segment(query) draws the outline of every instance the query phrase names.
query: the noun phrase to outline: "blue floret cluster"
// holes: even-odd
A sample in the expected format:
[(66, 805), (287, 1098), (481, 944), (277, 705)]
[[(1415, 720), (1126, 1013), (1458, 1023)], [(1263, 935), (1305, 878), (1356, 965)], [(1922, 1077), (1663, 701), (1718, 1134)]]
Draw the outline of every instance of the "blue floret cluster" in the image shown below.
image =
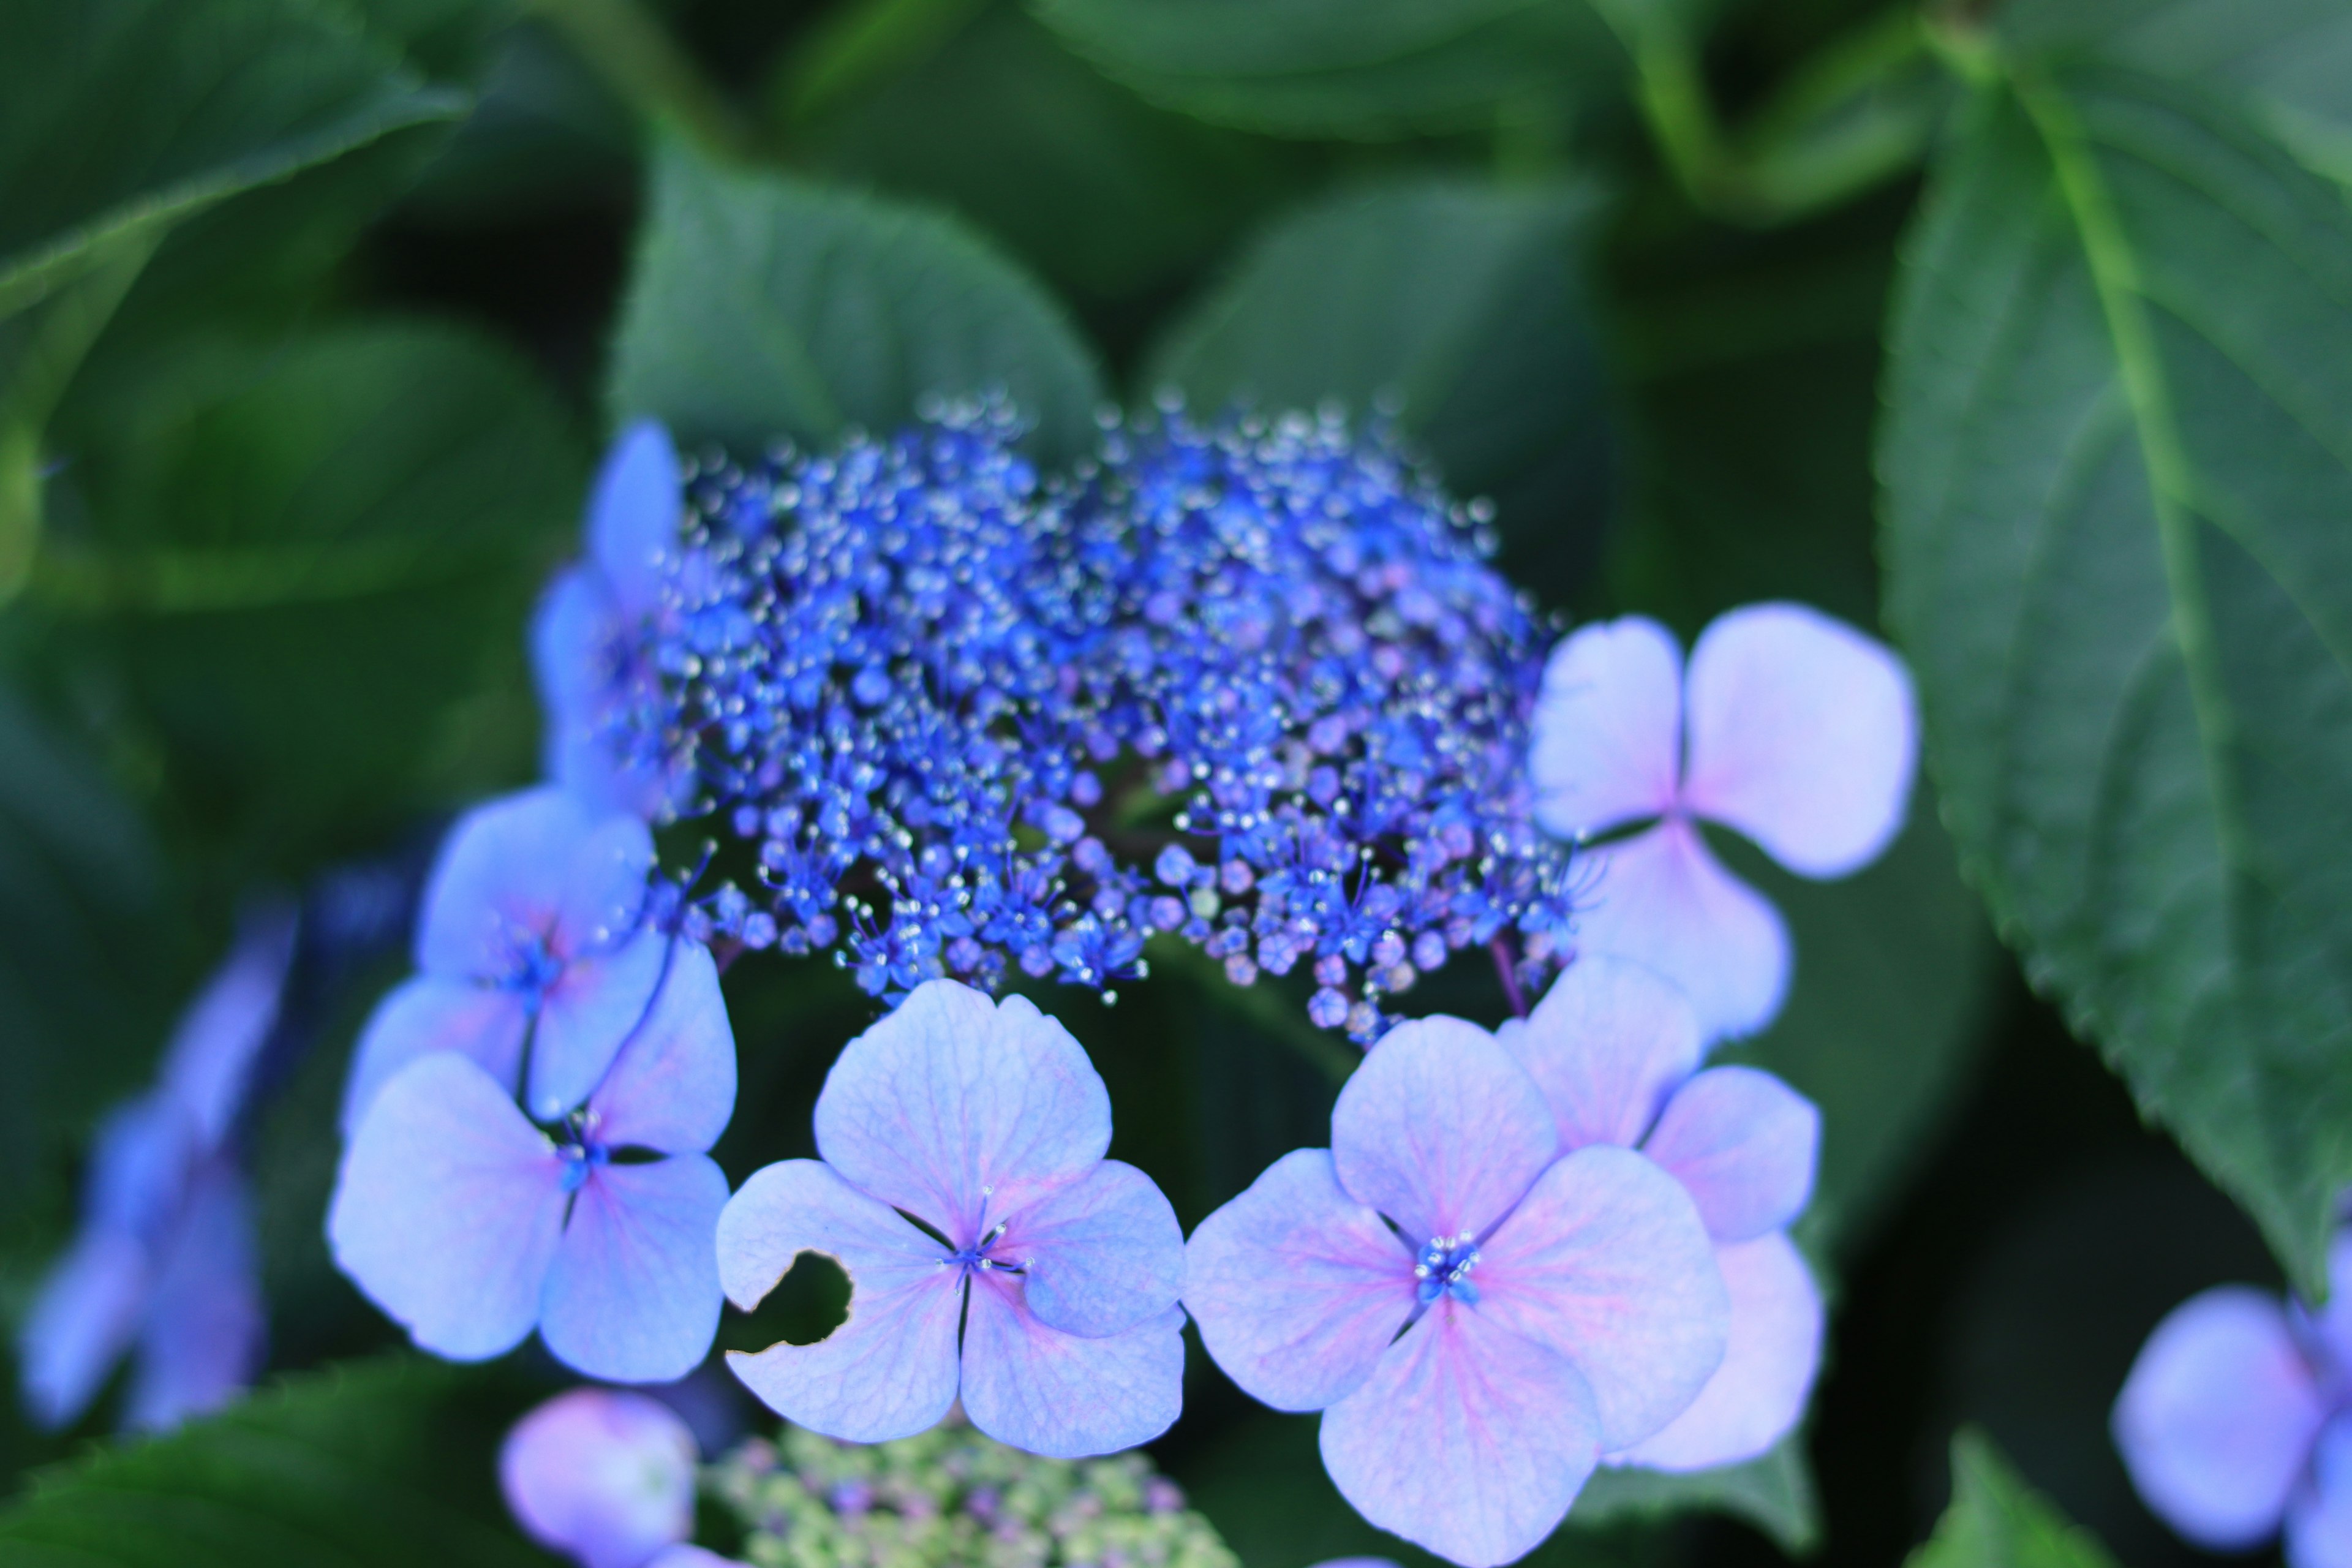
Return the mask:
[(1386, 1026), (1382, 1003), (1462, 948), (1495, 946), (1516, 983), (1536, 989), (1555, 967), (1570, 906), (1570, 848), (1535, 826), (1524, 761), (1550, 630), (1492, 567), (1487, 512), (1451, 502), (1383, 431), (1303, 415), (1196, 424), (1177, 409), (1106, 427), (1097, 458), (1050, 479), (1017, 451), (1018, 420), (1000, 404), (948, 407), (888, 442), (853, 438), (835, 452), (682, 466), (684, 535), (667, 574), (674, 613), (646, 622), (667, 697), (657, 735), (614, 733), (611, 743), (635, 756), (656, 743), (687, 785), (680, 811), (713, 815), (748, 845), (758, 869), (702, 897), (688, 916), (716, 939), (799, 952), (835, 947), (870, 993), (893, 998), (936, 976), (998, 988), (1009, 971), (1106, 990), (1143, 973), (1146, 938), (1169, 932), (1200, 946), (1238, 984), (1307, 970), (1312, 1021), (1369, 1041)]

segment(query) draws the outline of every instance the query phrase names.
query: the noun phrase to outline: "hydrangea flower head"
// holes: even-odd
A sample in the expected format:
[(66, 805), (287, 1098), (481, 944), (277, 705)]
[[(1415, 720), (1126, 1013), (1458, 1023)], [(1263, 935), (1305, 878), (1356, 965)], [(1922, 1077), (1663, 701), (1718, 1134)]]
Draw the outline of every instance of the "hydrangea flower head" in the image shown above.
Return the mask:
[[(353, 1078), (373, 1087), (348, 1100), (352, 1120), (327, 1226), (337, 1264), (424, 1348), (460, 1361), (498, 1355), (538, 1328), (551, 1352), (587, 1374), (624, 1382), (667, 1381), (688, 1373), (708, 1350), (721, 1304), (710, 1243), (728, 1184), (707, 1152), (730, 1117), (737, 1085), (734, 1045), (710, 953), (641, 918), (647, 853), (642, 823), (623, 816), (596, 822), (562, 797), (534, 793), (461, 822), (428, 889), (419, 953), (449, 1005), (437, 1013), (414, 1005), (419, 981), (393, 992), (364, 1037)], [(469, 965), (475, 979), (439, 981), (435, 963)], [(530, 1060), (520, 1061), (527, 1025)]]
[(1601, 1145), (1636, 1148), (1683, 1184), (1705, 1224), (1730, 1298), (1728, 1333), (1723, 1362), (1693, 1404), (1656, 1434), (1608, 1457), (1608, 1462), (1685, 1472), (1737, 1463), (1765, 1453), (1801, 1420), (1820, 1362), (1825, 1314), (1820, 1294), (1787, 1231), (1811, 1199), (1822, 1125), (1817, 1109), (1773, 1075), (1739, 1065), (1700, 1070), (1704, 1036), (1697, 1016), (1679, 990), (1636, 964), (1601, 955), (1581, 956), (1564, 971), (1527, 1020), (1507, 1022), (1497, 1037), (1542, 1089), (1564, 1151)]
[(499, 1481), (509, 1507), (528, 1535), (588, 1568), (642, 1568), (692, 1533), (698, 1455), (692, 1434), (681, 1419), (658, 1401), (643, 1394), (582, 1387), (556, 1396), (530, 1411), (509, 1432), (499, 1450)]
[(2148, 1508), (2184, 1537), (2213, 1552), (2243, 1552), (2284, 1532), (2289, 1568), (2336, 1568), (2352, 1560), (2352, 1231), (2339, 1233), (2330, 1251), (2330, 1305), (2316, 1313), (2249, 1287), (2227, 1286), (2207, 1290), (2179, 1306), (2158, 1325), (2136, 1360), (2113, 1410), (2112, 1434), (2135, 1485)]
[(600, 813), (564, 790), (548, 786), (494, 800), (460, 818), (443, 846), (424, 895), (415, 945), (418, 973), (391, 993), (374, 1012), (361, 1037), (342, 1107), (342, 1131), (350, 1137), (381, 1086), (421, 1055), (455, 1050), (469, 1058), (509, 1093), (520, 1089), (528, 1047), (528, 1100), (538, 1120), (550, 1121), (577, 1105), (600, 1078), (653, 995), (667, 950), (666, 937), (643, 918), (655, 852), (645, 823), (624, 813)]
[(660, 818), (680, 804), (688, 780), (664, 742), (665, 703), (656, 666), (663, 640), (676, 630), (677, 580), (690, 564), (681, 542), (684, 502), (680, 460), (666, 430), (649, 420), (627, 426), (614, 443), (593, 483), (586, 527), (587, 556), (552, 581), (534, 616), (530, 642), (533, 669), (546, 715), (545, 775), (598, 810), (626, 812), (648, 820)]
[(38, 1289), (20, 1335), (21, 1376), (26, 1411), (45, 1428), (68, 1426), (89, 1405), (120, 1358), (136, 1343), (136, 1369), (122, 1415), (125, 1426), (159, 1429), (220, 1406), (249, 1382), (261, 1359), (264, 1317), (247, 1192), (236, 1158), (235, 1137), (257, 1058), (277, 1022), (296, 931), (291, 911), (269, 909), (248, 920), (228, 959), (186, 1011), (167, 1049), (156, 1089), (112, 1111), (97, 1134), (80, 1232)]
[(1843, 876), (1875, 859), (1902, 826), (1916, 763), (1917, 720), (1908, 673), (1885, 646), (1801, 605), (1761, 604), (1726, 613), (1695, 644), (1686, 669), (1672, 634), (1638, 616), (1582, 627), (1554, 648), (1545, 671), (1529, 762), (1538, 821), (1553, 833), (1576, 841), (1639, 825), (1638, 831), (1591, 849), (1591, 892), (1576, 915), (1576, 951), (1626, 956), (1656, 971), (1688, 994), (1711, 1037), (1749, 1035), (1770, 1022), (1784, 998), (1791, 961), (1788, 931), (1771, 904), (1721, 867), (1698, 834), (1700, 818), (1738, 830), (1792, 872), (1819, 879)]
[(1166, 1200), (1140, 1171), (1104, 1157), (1111, 1133), (1108, 1094), (1082, 1049), (1065, 1029), (1017, 995), (998, 1003), (953, 981), (930, 981), (847, 1047), (830, 1071), (814, 1112), (820, 1160), (787, 1160), (756, 1173), (728, 1205), (719, 1229), (719, 1268), (730, 1299), (748, 1311), (774, 1287), (803, 1250), (832, 1256), (850, 1278), (849, 1318), (824, 1342), (729, 1354), (738, 1376), (770, 1406), (796, 1423), (851, 1442), (883, 1442), (936, 1426), (957, 1401), (981, 1431), (1034, 1453), (1071, 1458), (1132, 1447), (1163, 1432), (1181, 1409), (1182, 1237)]
[(849, 1445), (789, 1426), (776, 1443), (748, 1441), (715, 1468), (715, 1491), (739, 1517), (747, 1532), (745, 1554), (763, 1563), (827, 1563), (838, 1568), (1239, 1568), (1208, 1521), (1185, 1506), (1182, 1493), (1138, 1452), (1076, 1461), (1039, 1458), (998, 1443), (953, 1418), (922, 1435), (874, 1445)]
[(1511, 1562), (1556, 1528), (1603, 1454), (1626, 1451), (1662, 1430), (1696, 1397), (1724, 1357), (1729, 1308), (1706, 1229), (1685, 1188), (1641, 1153), (1598, 1142), (1561, 1155), (1553, 1114), (1537, 1083), (1492, 1035), (1442, 1016), (1399, 1025), (1376, 1045), (1339, 1096), (1330, 1148), (1292, 1152), (1200, 1226), (1188, 1246), (1186, 1300), (1212, 1356), (1245, 1392), (1279, 1410), (1321, 1410), (1320, 1450), (1338, 1489), (1370, 1522), (1470, 1568)]

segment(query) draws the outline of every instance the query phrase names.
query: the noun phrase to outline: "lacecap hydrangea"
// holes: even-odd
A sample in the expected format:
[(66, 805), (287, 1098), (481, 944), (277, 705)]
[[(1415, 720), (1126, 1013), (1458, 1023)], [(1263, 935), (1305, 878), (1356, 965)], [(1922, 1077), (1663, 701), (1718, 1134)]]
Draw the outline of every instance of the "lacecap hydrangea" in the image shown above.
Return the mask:
[(1485, 510), (1453, 504), (1379, 428), (1359, 433), (1336, 416), (1192, 423), (1180, 412), (1106, 428), (1098, 458), (1050, 483), (1017, 451), (1014, 416), (992, 404), (944, 408), (887, 442), (855, 437), (829, 455), (779, 449), (749, 465), (716, 457), (681, 468), (680, 544), (664, 613), (640, 622), (667, 701), (627, 706), (638, 728), (608, 737), (635, 759), (657, 745), (683, 781), (676, 810), (718, 816), (755, 867), (698, 900), (688, 931), (793, 952), (835, 947), (870, 993), (893, 998), (943, 975), (994, 989), (1009, 971), (1106, 990), (1142, 973), (1145, 939), (1167, 932), (1201, 946), (1237, 984), (1305, 967), (1317, 981), (1309, 1016), (1367, 1042), (1385, 1026), (1384, 1001), (1464, 947), (1494, 947), (1511, 984), (1537, 987), (1556, 966), (1571, 902), (1570, 850), (1535, 828), (1525, 763), (1549, 631), (1486, 559), (1494, 546)]

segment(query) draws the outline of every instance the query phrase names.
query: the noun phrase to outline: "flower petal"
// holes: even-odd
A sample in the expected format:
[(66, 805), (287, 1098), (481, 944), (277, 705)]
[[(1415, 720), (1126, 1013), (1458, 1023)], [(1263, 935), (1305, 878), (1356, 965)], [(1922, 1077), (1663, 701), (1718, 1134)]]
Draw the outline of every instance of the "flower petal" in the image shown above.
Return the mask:
[(604, 1079), (625, 1044), (648, 1016), (671, 944), (666, 933), (649, 925), (614, 953), (571, 961), (541, 998), (530, 1047), (528, 1100), (535, 1118), (551, 1123), (582, 1105)]
[(1458, 1019), (1438, 1016), (1401, 1023), (1375, 1044), (1337, 1098), (1332, 1123), (1334, 1169), (1346, 1193), (1392, 1219), (1413, 1244), (1437, 1237), (1480, 1233), (1504, 1216), (1551, 1160), (1558, 1147), (1550, 1112), (1530, 1077), (1486, 1031)]
[(1631, 960), (1656, 972), (1685, 992), (1710, 1040), (1755, 1033), (1773, 1018), (1784, 999), (1791, 964), (1786, 928), (1774, 906), (1719, 866), (1690, 823), (1670, 818), (1649, 831), (1587, 852), (1594, 878), (1588, 902), (1577, 913), (1573, 942), (1579, 955), (1607, 954)]
[(965, 1412), (980, 1430), (1017, 1448), (1052, 1458), (1073, 1458), (1116, 1452), (1150, 1441), (1173, 1424), (1181, 1408), (1184, 1313), (1175, 1307), (1114, 1336), (1083, 1337), (1047, 1327), (1027, 1310), (1018, 1284), (1009, 1277), (981, 1275), (972, 1279), (962, 1347), (962, 1397)]
[(165, 1089), (189, 1113), (202, 1147), (216, 1148), (228, 1134), (244, 1104), (251, 1067), (277, 1022), (281, 991), (293, 954), (297, 923), (290, 907), (276, 906), (260, 910), (246, 921), (229, 957), (184, 1014), (166, 1052), (161, 1076)]
[(1658, 1431), (1692, 1402), (1723, 1360), (1730, 1308), (1725, 1285), (1696, 1209), (1680, 1185), (1641, 1154), (1597, 1144), (1566, 1156), (1546, 1172), (1500, 1230), (1482, 1244), (1476, 1273), (1480, 1311), (1523, 1337), (1551, 1347), (1573, 1360), (1591, 1389), (1604, 1449), (1622, 1450)]
[(470, 1059), (446, 1052), (419, 1058), (391, 1079), (374, 1098), (345, 1149), (328, 1218), (328, 1238), (338, 1265), (383, 1311), (404, 1325), (420, 1346), (452, 1360), (471, 1361), (499, 1354), (525, 1339), (539, 1317), (542, 1289), (562, 1233), (566, 1204), (561, 1159), (544, 1135), (526, 1120), (501, 1087)]
[(142, 1328), (134, 1377), (125, 1405), (124, 1426), (158, 1431), (223, 1406), (250, 1384), (262, 1361), (266, 1324), (247, 1193), (234, 1164), (224, 1158), (212, 1161), (196, 1174), (160, 1263)]
[(609, 1147), (642, 1147), (673, 1154), (707, 1152), (730, 1120), (737, 1090), (736, 1047), (713, 959), (701, 943), (681, 937), (671, 943), (667, 969), (649, 1010), (630, 1036), (588, 1101), (597, 1137)]
[(1021, 1260), (1026, 1303), (1041, 1322), (1066, 1332), (1095, 1337), (1118, 1333), (1176, 1305), (1184, 1281), (1184, 1237), (1171, 1205), (1150, 1177), (1125, 1163), (1106, 1160), (1072, 1183), (1056, 1188), (1013, 1217), (993, 1250), (997, 1257)]
[(2141, 1349), (2114, 1407), (2110, 1429), (2136, 1487), (2150, 1509), (2188, 1539), (2214, 1550), (2234, 1551), (2257, 1545), (2275, 1531), (2326, 1412), (2321, 1394), (2297, 1345), (2285, 1310), (2277, 1300), (2246, 1287), (2221, 1287), (2196, 1295), (2164, 1318)]
[(579, 1387), (548, 1400), (518, 1421), (502, 1444), (499, 1459), (500, 1488), (516, 1520), (533, 1539), (590, 1568), (638, 1568), (664, 1548), (685, 1540), (692, 1532), (698, 1457), (692, 1432), (666, 1405), (642, 1394)]
[(1063, 1026), (1017, 994), (999, 1001), (953, 981), (934, 980), (917, 987), (899, 1006), (846, 1046), (830, 1071), (815, 1109), (814, 1126), (819, 1152), (854, 1187), (930, 1223), (958, 1247), (971, 1245), (991, 1220), (1016, 1213), (1050, 1189), (1080, 1176), (1102, 1158), (1109, 1144), (1110, 1110), (1108, 1093), (1085, 1052)]
[(1573, 839), (1670, 809), (1677, 798), (1681, 752), (1682, 651), (1670, 631), (1645, 617), (1631, 616), (1584, 626), (1557, 646), (1549, 656), (1531, 725), (1530, 768), (1538, 822), (1554, 835)]
[(570, 958), (615, 945), (635, 927), (654, 855), (645, 824), (624, 815), (600, 817), (562, 789), (546, 786), (495, 799), (461, 817), (444, 844), (425, 890), (419, 921), (416, 954), (419, 967), (431, 973), (504, 984), (515, 980), (519, 944), (543, 942), (557, 958)]
[(2329, 1421), (2315, 1445), (2310, 1463), (2310, 1484), (2298, 1491), (2286, 1514), (2284, 1557), (2289, 1568), (2352, 1568), (2352, 1419), (2340, 1415)]
[(578, 1192), (547, 1279), (541, 1324), (541, 1336), (554, 1356), (585, 1374), (610, 1382), (657, 1383), (682, 1377), (702, 1361), (715, 1334), (722, 1300), (713, 1246), (719, 1217), (728, 1200), (728, 1183), (717, 1165), (702, 1154), (692, 1153), (648, 1163), (607, 1164), (593, 1171)]
[(1367, 1382), (1324, 1414), (1318, 1441), (1326, 1467), (1338, 1489), (1368, 1521), (1469, 1568), (1510, 1563), (1530, 1551), (1556, 1529), (1596, 1464), (1599, 1435), (1591, 1394), (1577, 1367), (1556, 1351), (1520, 1338), (1475, 1310), (1445, 1298), (1388, 1351)]
[(1670, 1471), (1694, 1471), (1740, 1462), (1765, 1453), (1794, 1428), (1802, 1415), (1819, 1367), (1824, 1324), (1823, 1303), (1801, 1255), (1784, 1235), (1775, 1234), (1717, 1248), (1717, 1257), (1730, 1299), (1729, 1330), (1723, 1363), (1693, 1404), (1661, 1430), (1610, 1461)]
[(348, 1140), (380, 1089), (407, 1065), (425, 1055), (451, 1051), (473, 1060), (510, 1094), (517, 1086), (530, 1016), (527, 1000), (518, 991), (419, 973), (394, 988), (377, 1004), (360, 1037), (345, 1088), (340, 1120), (341, 1133)]
[(730, 1300), (748, 1312), (772, 1289), (803, 1250), (828, 1255), (841, 1265), (852, 1288), (846, 1320), (824, 1340), (806, 1346), (781, 1342), (755, 1354), (729, 1352), (728, 1363), (740, 1381), (780, 1415), (840, 1440), (877, 1443), (923, 1431), (945, 1416), (958, 1387), (958, 1329), (964, 1294), (957, 1271), (943, 1266), (943, 1248), (886, 1205), (854, 1189), (820, 1161), (793, 1160), (768, 1165), (750, 1177), (719, 1215), (716, 1248), (720, 1278)]
[(119, 1230), (138, 1237), (152, 1237), (167, 1224), (182, 1200), (189, 1173), (201, 1156), (194, 1117), (170, 1094), (158, 1089), (112, 1109), (101, 1121), (95, 1137), (84, 1207), (87, 1226)]
[(1601, 1142), (1629, 1148), (1638, 1145), (1673, 1089), (1696, 1069), (1705, 1044), (1697, 1016), (1680, 990), (1643, 966), (1601, 953), (1580, 956), (1559, 975), (1522, 1026), (1497, 1035), (1538, 1085), (1552, 1112), (1563, 1152)]
[(602, 464), (591, 497), (587, 531), (590, 552), (625, 611), (640, 615), (659, 604), (666, 560), (677, 552), (683, 500), (679, 459), (667, 430), (653, 420), (638, 420), (622, 430)]
[(1703, 1071), (1675, 1091), (1642, 1151), (1685, 1185), (1696, 1203), (1711, 1236), (1718, 1242), (1741, 1242), (1783, 1228), (1801, 1214), (1811, 1196), (1818, 1161), (1822, 1118), (1813, 1104), (1772, 1074), (1741, 1065)]
[(1202, 1220), (1186, 1246), (1184, 1300), (1211, 1356), (1247, 1394), (1281, 1411), (1318, 1410), (1334, 1404), (1364, 1381), (1413, 1310), (1412, 1256), (1372, 1209), (1355, 1201), (1339, 1185), (1328, 1150), (1296, 1150), (1267, 1168), (1248, 1189)]
[(1843, 876), (1875, 858), (1901, 828), (1912, 788), (1919, 729), (1910, 678), (1897, 657), (1885, 645), (1801, 604), (1773, 603), (1746, 606), (1720, 616), (1700, 636), (1691, 656), (1687, 682), (1688, 760), (1683, 792), (1686, 808), (1746, 834), (1792, 871), (1817, 878)]
[(619, 612), (602, 574), (585, 565), (563, 569), (551, 580), (534, 610), (529, 637), (534, 681), (547, 721), (543, 741), (544, 767), (549, 777), (567, 784), (558, 753), (559, 737), (591, 722), (604, 684), (605, 647)]
[(26, 1407), (37, 1426), (52, 1430), (72, 1424), (94, 1399), (133, 1336), (148, 1296), (152, 1269), (146, 1249), (128, 1232), (110, 1227), (87, 1227), (43, 1279), (18, 1335), (19, 1373)]

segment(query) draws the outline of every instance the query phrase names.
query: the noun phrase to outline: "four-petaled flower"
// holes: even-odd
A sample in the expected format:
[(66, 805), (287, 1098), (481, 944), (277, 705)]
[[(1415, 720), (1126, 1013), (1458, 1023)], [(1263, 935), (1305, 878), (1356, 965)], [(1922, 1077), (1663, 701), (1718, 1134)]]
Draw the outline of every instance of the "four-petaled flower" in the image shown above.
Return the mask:
[(2283, 1531), (2289, 1568), (2338, 1568), (2352, 1558), (2352, 1231), (2344, 1231), (2330, 1248), (2330, 1304), (2316, 1313), (2246, 1286), (2221, 1286), (2190, 1298), (2161, 1321), (2139, 1353), (2113, 1409), (2112, 1432), (2136, 1488), (2149, 1508), (2182, 1535), (2210, 1551), (2246, 1552)]
[(515, 1519), (534, 1540), (589, 1568), (644, 1568), (690, 1536), (694, 1519), (698, 1452), (691, 1430), (670, 1408), (646, 1394), (579, 1387), (541, 1404), (515, 1425), (501, 1446), (499, 1461), (500, 1487)]
[(1825, 1312), (1818, 1289), (1786, 1231), (1811, 1196), (1821, 1121), (1815, 1107), (1771, 1074), (1739, 1065), (1700, 1069), (1704, 1039), (1697, 1017), (1680, 991), (1630, 962), (1591, 954), (1566, 970), (1527, 1020), (1507, 1022), (1496, 1036), (1537, 1082), (1551, 1109), (1563, 1151), (1600, 1145), (1638, 1148), (1685, 1186), (1707, 1229), (1729, 1294), (1730, 1318), (1725, 1359), (1696, 1400), (1664, 1428), (1608, 1460), (1677, 1471), (1709, 1468), (1760, 1456), (1794, 1427), (1802, 1414), (1820, 1360)]
[(1018, 995), (998, 1003), (952, 980), (926, 982), (841, 1053), (816, 1103), (814, 1131), (822, 1160), (788, 1160), (756, 1172), (727, 1206), (719, 1229), (719, 1270), (730, 1298), (749, 1311), (805, 1250), (837, 1259), (852, 1284), (848, 1320), (821, 1342), (729, 1354), (739, 1378), (787, 1419), (839, 1439), (872, 1443), (911, 1435), (940, 1421), (959, 1396), (974, 1426), (1005, 1443), (1047, 1457), (1076, 1458), (1133, 1447), (1166, 1430), (1181, 1409), (1183, 1238), (1168, 1203), (1146, 1175), (1105, 1155), (1112, 1131), (1108, 1093), (1083, 1050), (1063, 1027)]
[(509, 1093), (519, 1087), (529, 1046), (528, 1102), (536, 1120), (551, 1121), (576, 1106), (597, 1082), (651, 999), (664, 963), (665, 937), (642, 919), (654, 852), (646, 826), (625, 814), (599, 815), (560, 788), (541, 787), (490, 802), (462, 817), (443, 846), (424, 897), (415, 947), (419, 973), (388, 994), (373, 1015), (359, 1042), (342, 1107), (342, 1131), (351, 1137), (381, 1086), (423, 1055), (456, 1050), (472, 1059)]
[(1719, 616), (1696, 640), (1685, 675), (1673, 634), (1638, 616), (1584, 626), (1552, 651), (1533, 722), (1530, 763), (1537, 820), (1552, 833), (1576, 839), (1644, 822), (1643, 830), (1591, 849), (1591, 891), (1574, 928), (1576, 951), (1631, 957), (1675, 982), (1691, 999), (1711, 1037), (1747, 1036), (1769, 1023), (1785, 995), (1790, 962), (1789, 936), (1774, 907), (1717, 863), (1697, 831), (1702, 817), (1743, 833), (1790, 870), (1819, 879), (1844, 876), (1877, 858), (1902, 826), (1911, 788), (1918, 730), (1908, 673), (1885, 646), (1806, 606), (1778, 603), (1749, 605)]
[(1244, 1391), (1279, 1410), (1322, 1411), (1320, 1450), (1337, 1488), (1369, 1521), (1471, 1568), (1510, 1562), (1533, 1548), (1559, 1522), (1602, 1455), (1633, 1449), (1688, 1406), (1723, 1360), (1729, 1305), (1699, 1213), (1682, 1185), (1641, 1153), (1597, 1143), (1560, 1156), (1553, 1115), (1537, 1084), (1494, 1037), (1462, 1020), (1438, 1016), (1401, 1025), (1381, 1038), (1341, 1091), (1333, 1114), (1331, 1148), (1294, 1151), (1200, 1226), (1188, 1247), (1185, 1301), (1213, 1357)]
[(337, 1264), (425, 1348), (458, 1361), (486, 1358), (510, 1349), (537, 1327), (552, 1354), (582, 1372), (619, 1382), (658, 1382), (682, 1376), (701, 1360), (715, 1331), (721, 1300), (710, 1242), (728, 1192), (724, 1176), (706, 1153), (730, 1117), (736, 1085), (734, 1050), (713, 963), (706, 949), (679, 939), (654, 1005), (587, 1099), (545, 1131), (523, 1115), (505, 1089), (467, 1057), (446, 1051), (413, 1061), (379, 1091), (345, 1151), (328, 1224)]

